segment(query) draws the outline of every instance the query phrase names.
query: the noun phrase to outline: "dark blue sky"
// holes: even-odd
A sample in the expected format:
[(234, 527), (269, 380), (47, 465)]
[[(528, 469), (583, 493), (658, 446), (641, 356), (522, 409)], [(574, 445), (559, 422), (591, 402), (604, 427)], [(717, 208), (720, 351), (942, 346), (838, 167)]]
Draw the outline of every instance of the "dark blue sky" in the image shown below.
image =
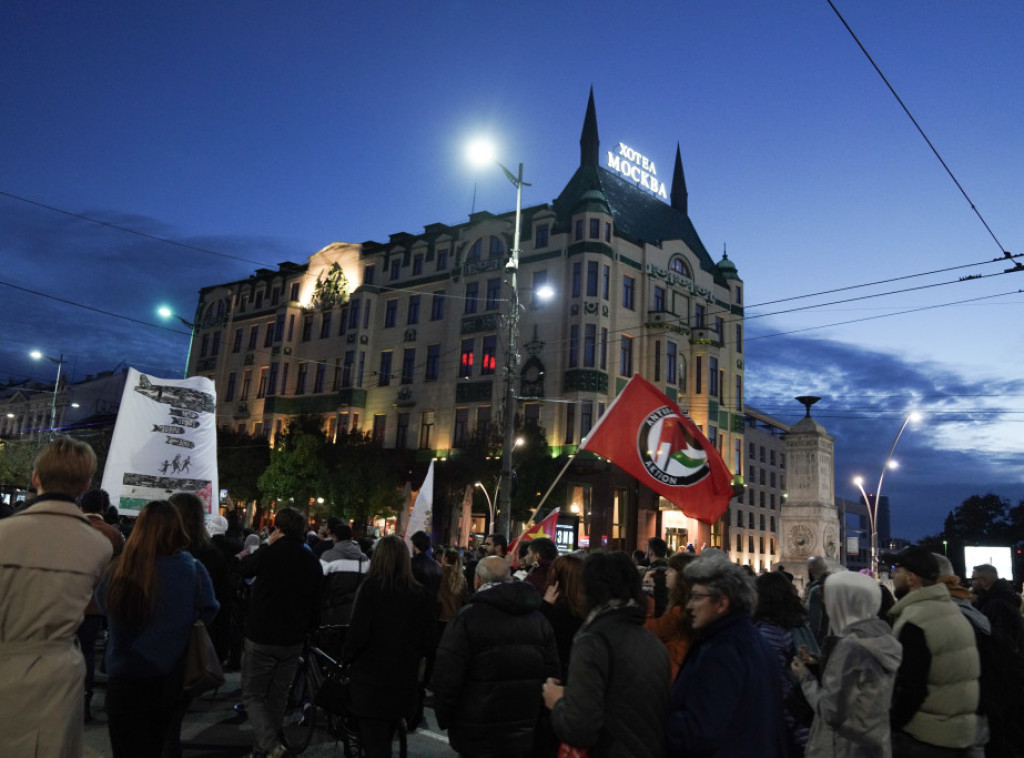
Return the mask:
[[(873, 481), (907, 412), (920, 409), (927, 418), (904, 435), (897, 455), (903, 467), (885, 478), (896, 532), (911, 537), (937, 532), (946, 513), (970, 494), (994, 491), (1016, 501), (1024, 496), (1021, 303), (1024, 276), (1004, 273), (1000, 247), (1019, 253), (1024, 232), (1024, 87), (1024, 4), (932, 0), (835, 2), (993, 230), (985, 227), (826, 2), (651, 2), (627, 9), (620, 3), (308, 2), (6, 3), (0, 10), (5, 39), (0, 52), (0, 241), (0, 381), (30, 376), (52, 381), (52, 368), (25, 357), (32, 348), (67, 356), (74, 379), (123, 363), (172, 376), (184, 365), (188, 335), (154, 316), (159, 302), (190, 316), (201, 286), (248, 276), (254, 268), (305, 258), (331, 241), (357, 242), (465, 219), (473, 206), (501, 213), (514, 207), (514, 193), (498, 171), (473, 172), (462, 150), (472, 136), (491, 134), (505, 164), (525, 163), (526, 204), (551, 201), (574, 171), (587, 92), (594, 86), (603, 151), (624, 141), (654, 160), (667, 181), (677, 142), (682, 150), (694, 225), (716, 259), (726, 246), (747, 287), (747, 401), (790, 422), (803, 413), (794, 395), (822, 395), (814, 414), (836, 435), (836, 495), (854, 498), (853, 473)], [(912, 278), (813, 297), (802, 296), (898, 278)], [(43, 206), (104, 221), (105, 227)]]

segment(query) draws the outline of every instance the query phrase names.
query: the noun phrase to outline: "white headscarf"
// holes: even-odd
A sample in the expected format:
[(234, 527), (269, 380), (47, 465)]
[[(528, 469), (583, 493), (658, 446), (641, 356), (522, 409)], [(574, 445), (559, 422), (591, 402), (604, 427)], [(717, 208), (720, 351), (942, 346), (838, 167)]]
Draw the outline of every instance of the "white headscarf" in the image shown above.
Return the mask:
[(876, 581), (867, 575), (847, 571), (832, 574), (826, 579), (823, 590), (825, 608), (829, 618), (832, 633), (842, 636), (848, 627), (853, 623), (877, 616), (880, 609), (882, 594)]

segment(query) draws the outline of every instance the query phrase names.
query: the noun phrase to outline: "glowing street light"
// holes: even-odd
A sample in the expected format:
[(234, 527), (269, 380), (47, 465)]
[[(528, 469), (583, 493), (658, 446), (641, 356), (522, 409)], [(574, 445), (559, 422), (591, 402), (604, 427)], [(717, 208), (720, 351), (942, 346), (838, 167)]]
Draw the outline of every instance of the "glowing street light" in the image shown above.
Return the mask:
[(195, 324), (175, 313), (172, 309), (165, 305), (162, 305), (157, 308), (157, 313), (163, 320), (176, 319), (191, 331), (189, 347), (186, 359), (185, 370), (183, 373), (183, 378), (187, 378), (192, 346), (195, 334)]
[(915, 422), (921, 420), (921, 415), (915, 412), (908, 415), (905, 419), (893, 442), (880, 474), (873, 501), (869, 498), (864, 488), (864, 479), (861, 475), (854, 477), (853, 482), (860, 491), (868, 511), (869, 523), (871, 534), (871, 567), (877, 578), (879, 574), (878, 567), (878, 538), (877, 519), (878, 505), (881, 498), (882, 486), (886, 470), (892, 468), (898, 468), (898, 463), (892, 457), (896, 447), (905, 429), (910, 422)]
[(505, 266), (510, 295), (507, 315), (508, 335), (505, 365), (505, 389), (503, 459), (501, 477), (498, 488), (501, 498), (497, 514), (499, 522), (494, 531), (509, 538), (510, 524), (513, 465), (512, 458), (514, 447), (515, 420), (517, 407), (517, 391), (515, 377), (519, 357), (517, 351), (519, 310), (517, 276), (520, 251), (522, 188), (530, 184), (523, 181), (523, 163), (518, 163), (518, 173), (514, 174), (495, 158), (493, 146), (485, 140), (478, 140), (468, 145), (468, 154), (471, 160), (479, 166), (492, 162), (502, 169), (505, 176), (516, 187), (516, 209), (513, 247)]
[[(475, 487), (480, 488), (485, 496), (488, 506), (489, 520), (488, 525), (489, 531), (493, 531), (494, 527), (494, 507), (492, 499), (482, 482), (475, 482)], [(497, 494), (496, 490), (495, 494)]]
[(44, 354), (38, 350), (34, 350), (30, 352), (30, 357), (36, 360), (46, 359), (57, 364), (57, 374), (52, 395), (50, 423), (50, 433), (51, 439), (56, 433), (56, 413), (58, 392), (62, 368), (64, 357), (62, 353), (59, 358), (54, 358)]

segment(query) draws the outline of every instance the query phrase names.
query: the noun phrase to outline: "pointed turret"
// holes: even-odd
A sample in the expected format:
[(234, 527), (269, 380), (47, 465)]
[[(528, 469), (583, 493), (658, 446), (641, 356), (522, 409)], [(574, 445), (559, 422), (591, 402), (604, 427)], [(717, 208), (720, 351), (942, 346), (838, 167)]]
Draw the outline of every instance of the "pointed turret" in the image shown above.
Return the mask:
[(681, 154), (678, 142), (670, 197), (671, 203), (671, 207), (679, 211), (685, 215), (688, 215), (688, 196), (681, 158)]
[(594, 100), (593, 87), (591, 87), (585, 119), (580, 140), (581, 159), (580, 166), (589, 165), (597, 166), (599, 162), (599, 140), (595, 105)]

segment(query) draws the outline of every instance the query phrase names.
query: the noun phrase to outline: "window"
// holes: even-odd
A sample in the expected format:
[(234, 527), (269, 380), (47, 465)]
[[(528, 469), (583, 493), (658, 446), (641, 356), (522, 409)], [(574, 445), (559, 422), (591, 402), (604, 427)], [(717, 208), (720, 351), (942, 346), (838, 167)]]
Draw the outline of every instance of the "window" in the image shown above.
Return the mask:
[(386, 301), (385, 308), (384, 328), (390, 328), (396, 326), (397, 316), (397, 311), (398, 299), (390, 299)]
[(363, 323), (362, 325), (364, 329), (367, 329), (369, 325), (371, 310), (371, 302), (367, 301), (366, 306), (363, 313)]
[(748, 528), (752, 530), (755, 528), (755, 517), (753, 512), (748, 512)]
[(282, 364), (281, 377), (281, 383), (280, 387), (281, 391), (280, 395), (285, 395), (287, 391), (287, 385), (289, 369), (289, 363), (286, 362)]
[(308, 364), (304, 362), (298, 364), (296, 383), (295, 394), (300, 395), (305, 393), (305, 388), (308, 368)]
[(436, 344), (427, 346), (427, 354), (425, 374), (425, 381), (437, 381), (439, 376), (440, 348), (440, 344)]
[(418, 324), (419, 318), (420, 305), (421, 295), (411, 295), (408, 303), (407, 320), (407, 324), (412, 325)]
[(632, 366), (633, 362), (633, 338), (625, 335), (620, 338), (620, 375), (630, 378), (633, 374)]
[(397, 422), (395, 446), (398, 449), (406, 449), (408, 446), (408, 432), (410, 413), (399, 413), (397, 417)]
[(738, 409), (742, 409), (743, 405), (742, 400), (742, 377), (736, 375), (735, 380), (735, 407)]
[(336, 391), (340, 389), (341, 385), (342, 369), (342, 363), (340, 358), (335, 359), (333, 376), (332, 387), (332, 391)]
[(592, 239), (599, 239), (600, 235), (600, 220), (596, 218), (589, 219), (589, 237)]
[(496, 361), (497, 339), (496, 335), (490, 335), (483, 338), (481, 368), (481, 375), (491, 375), (495, 373), (496, 367)]
[(535, 247), (539, 248), (547, 246), (549, 241), (549, 224), (538, 224), (535, 229)]
[(350, 310), (349, 329), (356, 329), (359, 325), (359, 321), (361, 301), (357, 300), (352, 300), (350, 306)]
[(718, 361), (717, 357), (711, 356), (709, 359), (709, 394), (712, 396), (719, 396), (719, 379)]
[(233, 339), (232, 352), (237, 353), (241, 351), (241, 347), (243, 336), (243, 329), (237, 328), (234, 332)]
[(355, 351), (346, 351), (344, 358), (343, 365), (342, 382), (341, 386), (345, 388), (352, 386), (353, 380), (353, 368), (355, 361)]
[(271, 290), (271, 305), (274, 306), (278, 305), (280, 303), (281, 289), (276, 287)]
[(236, 380), (236, 372), (231, 372), (228, 376), (227, 385), (224, 398), (226, 402), (230, 402), (234, 400)]
[(673, 385), (677, 383), (677, 347), (676, 343), (668, 341), (666, 344), (666, 381)]
[(715, 324), (714, 328), (720, 342), (724, 341), (724, 318), (716, 316), (715, 319)]
[(605, 222), (605, 238), (606, 243), (611, 241), (611, 222)]
[(491, 236), (489, 242), (489, 258), (494, 259), (502, 257), (505, 248), (500, 238), (495, 236)]
[(318, 361), (316, 365), (313, 392), (316, 393), (322, 393), (324, 389), (324, 381), (326, 369), (326, 363), (323, 361)]
[(470, 248), (466, 257), (466, 263), (476, 262), (480, 260), (482, 249), (482, 240), (477, 240)]
[(326, 311), (322, 313), (322, 317), (320, 335), (320, 339), (325, 339), (330, 336), (332, 321), (332, 311)]
[(581, 421), (580, 436), (581, 440), (586, 438), (592, 428), (593, 422), (593, 401), (584, 401), (581, 405)]
[(263, 346), (267, 348), (271, 347), (273, 343), (275, 331), (275, 322), (268, 322), (266, 326)]
[(245, 371), (243, 378), (242, 389), (241, 391), (240, 400), (248, 400), (251, 389), (252, 371)]
[(378, 378), (378, 386), (389, 386), (391, 381), (392, 361), (393, 352), (389, 351), (385, 351), (381, 353), (380, 368)]
[(435, 415), (433, 411), (430, 411), (422, 413), (419, 443), (419, 449), (429, 449), (431, 446), (433, 428), (435, 420)]
[(736, 323), (735, 328), (735, 348), (738, 353), (743, 353), (742, 325)]
[(593, 297), (597, 297), (598, 279), (598, 261), (588, 261), (587, 266), (587, 277), (586, 290), (587, 296)]
[(260, 370), (259, 385), (258, 383), (257, 396), (258, 398), (262, 398), (266, 397), (268, 377), (268, 368), (265, 367)]
[(735, 301), (736, 304), (742, 304), (742, 289), (741, 285), (737, 284), (734, 289)]
[(702, 394), (702, 383), (703, 371), (702, 366), (703, 360), (703, 356), (697, 356), (695, 360), (695, 386), (694, 390), (695, 394)]
[(473, 282), (468, 284), (467, 282), (465, 294), (465, 313), (468, 314), (476, 313), (478, 308), (479, 290), (479, 282)]
[(255, 296), (254, 308), (258, 310), (263, 306), (264, 295), (264, 291), (258, 291)]
[(272, 396), (276, 394), (277, 388), (277, 380), (279, 368), (279, 364), (275, 363), (270, 365), (269, 377), (267, 387), (267, 395)]
[(679, 257), (676, 257), (671, 260), (669, 265), (670, 271), (684, 276), (688, 278), (692, 278), (689, 268), (683, 259)]
[(364, 267), (363, 278), (363, 284), (372, 285), (375, 283), (375, 264), (369, 264)]
[(305, 342), (310, 341), (312, 333), (313, 316), (310, 314), (303, 317), (302, 336), (302, 341)]
[(437, 250), (437, 261), (436, 270), (440, 271), (447, 270), (449, 257), (449, 248), (445, 247)]
[(391, 261), (390, 274), (390, 279), (395, 280), (399, 279), (401, 275), (401, 271), (402, 261), (400, 257), (396, 257)]
[(572, 272), (572, 297), (580, 297), (581, 291), (582, 263), (578, 261), (573, 263)]
[(445, 293), (442, 291), (438, 291), (433, 294), (431, 308), (431, 321), (443, 320), (444, 316), (444, 311)]
[(453, 447), (459, 448), (465, 446), (468, 440), (468, 432), (469, 408), (456, 408), (453, 438)]
[(489, 438), (491, 430), (491, 416), (492, 410), (490, 406), (482, 406), (478, 409), (477, 416), (477, 435), (479, 440), (484, 441)]
[(579, 326), (575, 324), (570, 326), (568, 364), (569, 369), (578, 367), (578, 353), (579, 331)]
[(219, 355), (221, 338), (221, 332), (218, 331), (213, 333), (212, 340), (212, 346), (210, 352), (211, 356), (215, 356)]
[(295, 314), (289, 314), (287, 321), (287, 334), (286, 339), (289, 343), (293, 340), (294, 336), (295, 318)]
[(591, 368), (595, 367), (596, 347), (596, 324), (585, 324), (584, 330), (583, 366)]
[(694, 317), (694, 324), (695, 328), (705, 328), (705, 306), (700, 304), (695, 304)]
[(622, 303), (623, 307), (630, 310), (634, 310), (634, 287), (635, 281), (633, 277), (627, 276), (623, 276), (623, 290)]
[(416, 254), (413, 258), (413, 275), (421, 275), (423, 271), (423, 262), (424, 258), (422, 254)]
[(501, 278), (495, 278), (493, 279), (488, 279), (486, 283), (486, 310), (493, 310), (498, 309), (501, 289)]
[(665, 300), (666, 289), (658, 286), (654, 286), (653, 309), (656, 312), (663, 312), (665, 309), (666, 298)]
[(607, 355), (608, 329), (602, 326), (601, 330), (600, 353), (600, 369), (605, 370), (607, 369)]
[(760, 446), (759, 451), (759, 458), (760, 462), (764, 463), (766, 459), (765, 452), (766, 450), (764, 446)]
[(610, 265), (603, 265), (602, 280), (602, 297), (605, 301), (609, 299), (610, 285)]
[(375, 444), (382, 446), (385, 442), (386, 428), (386, 414), (375, 414), (373, 419), (372, 434), (372, 439)]
[(466, 339), (462, 341), (460, 362), (459, 375), (460, 378), (467, 378), (472, 376), (472, 372), (474, 359), (474, 339)]
[(578, 241), (583, 239), (583, 235), (584, 227), (583, 219), (577, 219), (575, 226), (575, 232), (574, 239)]
[(415, 360), (416, 348), (405, 348), (403, 352), (403, 359), (401, 381), (402, 384), (410, 384), (414, 382)]
[(564, 444), (573, 444), (575, 440), (575, 405), (571, 403), (566, 405), (566, 420)]
[(294, 302), (299, 300), (300, 284), (297, 282), (291, 284), (290, 297), (290, 301)]

